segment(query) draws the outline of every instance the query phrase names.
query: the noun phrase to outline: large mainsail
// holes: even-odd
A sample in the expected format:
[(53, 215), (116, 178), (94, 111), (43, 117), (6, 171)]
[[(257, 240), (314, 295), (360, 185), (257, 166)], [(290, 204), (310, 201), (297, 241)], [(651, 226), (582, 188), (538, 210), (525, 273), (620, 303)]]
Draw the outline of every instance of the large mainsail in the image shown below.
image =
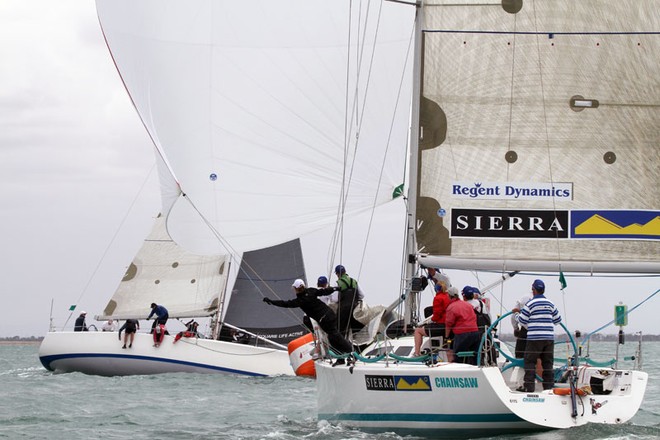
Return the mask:
[(427, 20), (423, 31), (424, 53), (421, 113), (421, 168), (417, 216), (421, 226), (418, 234), (419, 252), (432, 255), (421, 260), (428, 265), (465, 268), (656, 272), (660, 270), (660, 76), (660, 2), (656, 0), (455, 1), (425, 0)]

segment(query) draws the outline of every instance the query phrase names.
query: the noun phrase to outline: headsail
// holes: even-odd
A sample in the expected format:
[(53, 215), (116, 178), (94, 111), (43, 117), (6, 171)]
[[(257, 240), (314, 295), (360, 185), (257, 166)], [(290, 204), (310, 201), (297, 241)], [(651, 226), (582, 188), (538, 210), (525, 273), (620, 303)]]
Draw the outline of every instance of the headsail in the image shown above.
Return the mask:
[(118, 288), (101, 315), (97, 319), (113, 319), (144, 318), (151, 312), (149, 305), (153, 302), (166, 305), (171, 318), (197, 317), (211, 315), (218, 309), (218, 297), (225, 287), (228, 273), (225, 256), (204, 256), (192, 254), (180, 248), (169, 236), (166, 230), (164, 216), (159, 215), (156, 219), (151, 233), (145, 240), (141, 248), (126, 272)]
[(660, 21), (658, 0), (504, 1), (465, 1), (465, 7), (457, 8), (454, 0), (425, 1), (424, 54), (421, 114), (421, 178), (417, 217), (421, 225), (418, 233), (419, 251), (430, 256), (421, 260), (424, 264), (446, 268), (568, 270), (623, 272), (660, 272), (660, 186), (657, 175), (660, 168), (660, 83), (656, 72), (660, 71)]
[(225, 321), (253, 333), (279, 343), (287, 343), (309, 331), (302, 324), (303, 312), (297, 308), (292, 309), (271, 307), (262, 301), (263, 296), (288, 299), (292, 297), (291, 279), (306, 279), (301, 247), (299, 239), (272, 247), (244, 253), (240, 269), (231, 293), (231, 299), (224, 318)]
[(402, 26), (402, 12), (412, 15), (407, 8), (385, 5), (364, 6), (343, 2), (301, 0), (284, 2), (260, 1), (133, 1), (97, 0), (97, 8), (102, 28), (117, 67), (147, 130), (165, 157), (196, 212), (188, 204), (176, 203), (167, 225), (176, 241), (195, 251), (226, 252), (206, 231), (208, 221), (233, 252), (239, 253), (284, 243), (337, 222), (339, 200), (343, 200), (342, 215), (353, 216), (391, 200), (394, 190), (403, 183), (410, 98), (409, 82), (400, 75), (406, 65), (412, 25)]

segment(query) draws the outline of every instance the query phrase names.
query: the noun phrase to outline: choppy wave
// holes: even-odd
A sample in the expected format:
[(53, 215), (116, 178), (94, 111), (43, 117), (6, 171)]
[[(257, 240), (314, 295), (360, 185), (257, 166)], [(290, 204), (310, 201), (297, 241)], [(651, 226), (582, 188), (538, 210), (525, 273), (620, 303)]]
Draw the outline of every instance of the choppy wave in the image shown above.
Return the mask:
[[(416, 440), (420, 437), (402, 436), (392, 433), (372, 433), (316, 420), (316, 385), (313, 380), (290, 377), (260, 378), (217, 375), (173, 374), (153, 376), (103, 377), (89, 376), (77, 373), (53, 374), (42, 368), (37, 357), (38, 346), (0, 346), (0, 438), (15, 439), (155, 439), (195, 439), (286, 440), (301, 439), (324, 440), (354, 439)], [(645, 370), (651, 375), (643, 407), (630, 423), (615, 426), (593, 425), (566, 430), (524, 435), (491, 437), (498, 440), (512, 439), (557, 440), (648, 440), (660, 438), (660, 367), (652, 361), (660, 361), (660, 343), (646, 343), (645, 348)]]

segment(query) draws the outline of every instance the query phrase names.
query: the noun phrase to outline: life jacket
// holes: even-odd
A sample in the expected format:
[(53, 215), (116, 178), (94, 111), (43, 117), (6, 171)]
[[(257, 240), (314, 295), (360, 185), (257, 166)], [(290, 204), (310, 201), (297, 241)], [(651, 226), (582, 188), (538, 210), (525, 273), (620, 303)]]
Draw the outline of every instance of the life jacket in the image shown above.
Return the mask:
[(161, 324), (159, 324), (154, 328), (153, 337), (154, 341), (156, 344), (160, 344), (163, 340), (165, 335), (166, 329), (165, 325)]
[(356, 280), (352, 278), (347, 276), (342, 276), (344, 277), (338, 278), (337, 283), (340, 291), (343, 291), (349, 289), (353, 289), (357, 290), (357, 282)]
[(484, 327), (490, 327), (491, 323), (491, 319), (489, 314), (483, 312), (484, 305), (482, 300), (478, 299), (480, 307), (478, 311), (475, 307), (475, 312), (477, 319), (477, 326), (479, 329), (479, 331), (484, 331)]
[(346, 275), (346, 276), (339, 278), (337, 282), (339, 289), (339, 300), (340, 304), (345, 303), (351, 304), (353, 306), (355, 305), (358, 299), (357, 281), (355, 279), (351, 278)]

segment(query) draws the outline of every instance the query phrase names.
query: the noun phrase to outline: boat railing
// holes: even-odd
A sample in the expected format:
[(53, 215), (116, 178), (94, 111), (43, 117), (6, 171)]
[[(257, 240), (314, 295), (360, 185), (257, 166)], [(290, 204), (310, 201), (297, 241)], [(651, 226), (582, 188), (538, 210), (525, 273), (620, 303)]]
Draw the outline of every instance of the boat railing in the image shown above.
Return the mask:
[[(484, 333), (481, 338), (478, 350), (477, 351), (477, 365), (481, 365), (482, 354), (487, 340), (490, 340), (490, 335), (500, 322), (500, 321), (514, 313), (510, 311), (505, 313), (493, 322)], [(577, 345), (571, 333), (563, 323), (560, 323), (560, 325), (566, 333), (568, 337), (568, 341), (572, 346), (574, 354), (575, 355), (565, 360), (569, 365), (577, 366), (579, 358)], [(509, 362), (501, 369), (504, 371), (510, 368), (518, 366), (523, 367), (523, 359), (519, 359), (511, 356), (502, 350), (500, 346), (497, 346), (498, 352)]]

